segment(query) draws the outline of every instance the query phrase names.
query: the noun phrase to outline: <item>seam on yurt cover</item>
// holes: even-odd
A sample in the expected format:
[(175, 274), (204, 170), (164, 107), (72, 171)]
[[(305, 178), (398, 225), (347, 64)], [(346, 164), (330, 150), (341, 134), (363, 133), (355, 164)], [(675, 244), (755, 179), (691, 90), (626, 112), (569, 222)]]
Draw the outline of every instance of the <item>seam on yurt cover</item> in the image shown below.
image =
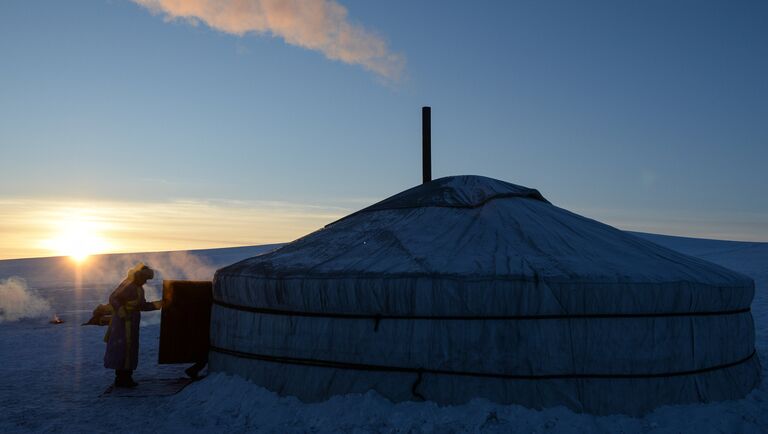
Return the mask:
[[(306, 272), (313, 272), (318, 268), (325, 264), (333, 261), (346, 254), (346, 251), (341, 251), (341, 252), (323, 260), (307, 268)], [(415, 260), (415, 257), (411, 253), (393, 233), (392, 236), (404, 252), (410, 257)], [(386, 228), (381, 228), (370, 234), (369, 236), (374, 238), (382, 234), (387, 233), (391, 233), (391, 230), (385, 227)], [(408, 217), (406, 216), (402, 216), (396, 221), (392, 223), (395, 223), (404, 220)], [(416, 261), (419, 266), (423, 269), (427, 269), (424, 265), (418, 261)]]
[(478, 377), (519, 380), (545, 380), (568, 379), (634, 379), (663, 378), (694, 375), (730, 368), (750, 361), (756, 354), (755, 348), (749, 356), (733, 362), (725, 363), (697, 369), (659, 373), (615, 374), (586, 373), (582, 374), (571, 373), (561, 374), (511, 374), (445, 370), (410, 367), (378, 365), (315, 359), (268, 355), (245, 352), (223, 348), (211, 345), (210, 350), (219, 353), (241, 358), (285, 364), (353, 370), (387, 372), (398, 372), (413, 373), (418, 375), (429, 374)]
[(422, 208), (444, 208), (467, 209), (479, 208), (491, 201), (498, 199), (524, 199), (533, 200), (546, 203), (552, 205), (539, 192), (538, 197), (534, 194), (530, 193), (501, 193), (490, 196), (476, 203), (470, 204), (458, 204), (454, 205), (444, 204), (431, 204), (427, 203), (423, 204), (377, 207), (375, 204), (367, 208), (362, 209), (339, 219), (324, 226), (324, 228), (328, 228), (333, 225), (354, 216), (364, 213), (391, 210), (413, 209)]
[(553, 314), (531, 315), (452, 315), (448, 316), (438, 315), (399, 315), (320, 312), (297, 311), (239, 305), (214, 299), (212, 304), (226, 308), (260, 314), (290, 316), (350, 319), (365, 319), (374, 321), (377, 326), (383, 320), (525, 320), (547, 320), (580, 319), (636, 318), (667, 317), (691, 317), (735, 315), (751, 312), (751, 307), (722, 311), (639, 313), (602, 313), (580, 314)]

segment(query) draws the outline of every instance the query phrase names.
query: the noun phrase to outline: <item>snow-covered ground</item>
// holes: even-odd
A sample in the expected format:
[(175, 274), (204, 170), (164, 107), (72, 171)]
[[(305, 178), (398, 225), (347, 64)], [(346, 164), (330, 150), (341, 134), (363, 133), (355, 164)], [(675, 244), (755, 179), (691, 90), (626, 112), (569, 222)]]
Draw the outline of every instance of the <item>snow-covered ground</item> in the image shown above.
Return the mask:
[[(305, 404), (292, 397), (282, 397), (232, 375), (213, 374), (172, 396), (136, 398), (98, 397), (112, 380), (112, 372), (102, 368), (104, 327), (81, 327), (95, 305), (103, 301), (129, 265), (140, 259), (159, 270), (162, 278), (209, 279), (216, 268), (276, 247), (274, 245), (177, 253), (110, 255), (93, 258), (78, 270), (65, 258), (54, 258), (0, 261), (0, 432), (311, 432), (396, 432), (400, 433), (495, 432), (555, 433), (564, 432), (654, 432), (665, 433), (692, 432), (768, 432), (768, 388), (765, 381), (743, 400), (707, 404), (663, 407), (640, 419), (620, 415), (601, 417), (575, 413), (562, 407), (537, 411), (513, 405), (500, 405), (479, 399), (460, 406), (441, 406), (428, 402), (392, 403), (374, 393), (340, 396), (321, 403)], [(766, 367), (768, 349), (768, 244), (695, 239), (646, 234), (635, 234), (665, 246), (714, 262), (753, 277), (757, 286), (753, 307), (759, 356)], [(141, 360), (135, 378), (171, 378), (182, 376), (183, 366), (158, 366), (156, 362), (159, 333), (158, 316), (145, 315), (141, 332)], [(47, 322), (55, 312), (66, 322), (57, 326)], [(147, 294), (159, 296), (159, 287), (152, 288)]]

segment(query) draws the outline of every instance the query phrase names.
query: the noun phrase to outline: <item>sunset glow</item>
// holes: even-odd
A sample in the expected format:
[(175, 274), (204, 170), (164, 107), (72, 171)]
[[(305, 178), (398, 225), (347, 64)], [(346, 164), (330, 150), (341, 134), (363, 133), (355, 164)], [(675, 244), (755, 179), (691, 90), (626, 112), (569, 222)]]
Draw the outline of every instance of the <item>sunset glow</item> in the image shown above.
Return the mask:
[(202, 249), (287, 242), (313, 231), (377, 199), (370, 199), (350, 204), (349, 208), (260, 201), (177, 201), (161, 203), (118, 201), (38, 200), (0, 200), (0, 259), (58, 256), (67, 256), (80, 263), (91, 255), (97, 254)]
[(50, 249), (55, 255), (64, 256), (69, 256), (74, 262), (79, 263), (85, 261), (90, 255), (108, 252), (110, 248), (110, 244), (101, 233), (100, 224), (96, 222), (80, 216), (64, 220), (58, 223), (58, 233), (51, 239), (43, 241), (47, 248)]

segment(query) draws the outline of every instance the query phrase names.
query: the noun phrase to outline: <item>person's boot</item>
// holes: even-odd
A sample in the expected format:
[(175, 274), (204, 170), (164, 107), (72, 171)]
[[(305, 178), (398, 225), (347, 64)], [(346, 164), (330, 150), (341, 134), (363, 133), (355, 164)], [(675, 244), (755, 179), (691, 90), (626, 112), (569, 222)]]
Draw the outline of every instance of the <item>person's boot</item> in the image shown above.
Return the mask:
[(124, 372), (120, 370), (116, 370), (115, 373), (114, 387), (119, 388), (123, 387), (127, 387), (125, 383), (125, 376)]
[(127, 387), (134, 387), (138, 386), (138, 383), (133, 380), (132, 375), (132, 371), (127, 371), (126, 376), (126, 380)]
[(207, 356), (204, 360), (198, 361), (192, 366), (186, 369), (185, 372), (191, 379), (195, 380), (199, 379), (199, 372), (204, 368), (207, 363)]
[(116, 370), (116, 376), (114, 386), (120, 388), (130, 388), (135, 387), (139, 384), (132, 380), (132, 371)]
[(194, 365), (184, 370), (186, 374), (186, 375), (193, 380), (198, 378), (198, 372), (200, 372), (196, 369), (196, 365)]

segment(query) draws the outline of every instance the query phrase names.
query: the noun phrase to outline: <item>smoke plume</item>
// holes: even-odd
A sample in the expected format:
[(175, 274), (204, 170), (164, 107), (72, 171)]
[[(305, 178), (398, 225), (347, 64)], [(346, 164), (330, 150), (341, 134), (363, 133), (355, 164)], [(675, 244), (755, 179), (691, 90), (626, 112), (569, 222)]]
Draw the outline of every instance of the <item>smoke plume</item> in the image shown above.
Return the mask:
[(398, 80), (404, 68), (404, 59), (401, 55), (390, 52), (384, 40), (360, 26), (349, 22), (346, 8), (333, 0), (132, 0), (136, 3), (147, 8), (154, 13), (164, 14), (167, 20), (183, 19), (196, 23), (200, 21), (219, 31), (242, 36), (248, 33), (270, 34), (290, 44), (321, 52), (328, 58), (360, 66), (390, 80)]
[(33, 318), (47, 316), (51, 308), (50, 304), (44, 299), (38, 296), (29, 290), (24, 279), (16, 277), (0, 280), (0, 323), (14, 321), (25, 318)]

